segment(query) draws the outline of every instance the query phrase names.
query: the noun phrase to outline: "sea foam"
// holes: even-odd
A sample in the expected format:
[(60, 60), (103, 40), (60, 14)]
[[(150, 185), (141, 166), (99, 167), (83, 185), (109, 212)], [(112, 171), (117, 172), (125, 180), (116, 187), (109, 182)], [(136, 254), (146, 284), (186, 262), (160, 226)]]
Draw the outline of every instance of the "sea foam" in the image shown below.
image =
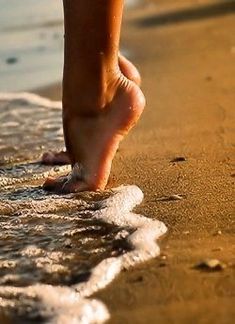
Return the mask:
[[(1, 195), (0, 210), (2, 244), (22, 231), (23, 239), (27, 237), (27, 233), (33, 230), (38, 233), (43, 232), (48, 222), (53, 224), (53, 231), (56, 226), (55, 220), (59, 222), (59, 238), (74, 238), (83, 230), (76, 227), (74, 221), (79, 218), (81, 222), (89, 217), (90, 227), (98, 226), (96, 222), (107, 224), (118, 229), (115, 235), (125, 241), (127, 248), (115, 256), (107, 256), (92, 268), (86, 280), (73, 283), (69, 285), (61, 284), (45, 284), (39, 280), (30, 284), (23, 284), (23, 274), (13, 274), (23, 258), (25, 268), (33, 266), (38, 270), (42, 268), (47, 273), (69, 271), (68, 264), (62, 265), (63, 258), (73, 258), (75, 253), (66, 254), (61, 250), (56, 251), (49, 249), (45, 250), (42, 245), (38, 246), (30, 244), (20, 250), (21, 259), (1, 259), (0, 268), (5, 270), (5, 276), (1, 279), (0, 294), (0, 306), (5, 313), (28, 318), (41, 318), (50, 323), (102, 323), (110, 317), (107, 306), (100, 301), (93, 299), (92, 295), (112, 282), (120, 272), (159, 255), (160, 251), (157, 241), (168, 230), (162, 222), (133, 212), (133, 208), (141, 203), (143, 199), (143, 192), (135, 185), (122, 186), (110, 190), (96, 198), (91, 195), (88, 200), (83, 198), (90, 193), (78, 195), (74, 194), (60, 196), (54, 195), (47, 195), (41, 188), (31, 185), (36, 176), (37, 181), (46, 177), (50, 171), (38, 165), (39, 170), (35, 176), (35, 167), (30, 169), (31, 164), (25, 163), (23, 173), (17, 169), (17, 165), (1, 169), (0, 180)], [(8, 102), (15, 110), (19, 104), (31, 114), (30, 108), (38, 106), (43, 109), (55, 109), (59, 115), (61, 105), (35, 95), (25, 93), (23, 94), (0, 94), (0, 102)], [(62, 167), (56, 169), (57, 175), (67, 170)], [(40, 221), (37, 225), (36, 219)]]

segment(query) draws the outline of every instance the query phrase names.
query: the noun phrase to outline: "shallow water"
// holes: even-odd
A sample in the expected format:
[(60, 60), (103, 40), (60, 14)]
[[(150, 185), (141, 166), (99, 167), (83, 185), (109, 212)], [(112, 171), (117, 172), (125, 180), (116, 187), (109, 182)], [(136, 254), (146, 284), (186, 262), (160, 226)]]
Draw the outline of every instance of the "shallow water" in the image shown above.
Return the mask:
[(62, 1), (30, 0), (0, 0), (0, 41), (1, 45), (0, 54), (0, 71), (1, 75), (0, 84), (0, 91), (16, 91), (35, 88), (59, 81), (62, 73), (63, 43), (62, 8)]
[(155, 240), (167, 231), (163, 223), (133, 213), (132, 209), (142, 201), (144, 195), (137, 186), (125, 186), (102, 192), (93, 193), (89, 192), (66, 195), (55, 195), (44, 191), (41, 186), (48, 174), (59, 175), (70, 172), (70, 166), (47, 167), (40, 163), (40, 156), (45, 148), (57, 149), (63, 146), (61, 123), (61, 103), (53, 102), (31, 94), (0, 94), (0, 117), (1, 121), (0, 148), (1, 159), (0, 176), (0, 318), (14, 322), (31, 323), (35, 321), (51, 323), (102, 323), (110, 316), (106, 306), (100, 302), (89, 298), (95, 292), (109, 284), (120, 271), (158, 255), (160, 250)]
[[(63, 145), (63, 136), (61, 118), (61, 103), (56, 103), (52, 108), (46, 99), (40, 105), (34, 104), (34, 100), (37, 100), (37, 96), (30, 95), (30, 102), (29, 97), (19, 96), (15, 95), (13, 101), (13, 94), (1, 96), (0, 107), (1, 132), (0, 143), (0, 160), (1, 164), (8, 162), (13, 158), (14, 161), (26, 160), (29, 156), (31, 160), (34, 158), (38, 158), (45, 146), (49, 149), (52, 148), (62, 149)], [(36, 169), (33, 170), (35, 173)]]
[[(63, 18), (62, 1), (56, 0), (51, 1), (45, 0), (0, 0), (0, 72), (1, 76), (0, 81), (0, 91), (28, 91), (51, 84), (56, 82), (60, 82), (62, 78), (63, 58)], [(126, 7), (132, 9), (139, 1), (137, 0), (127, 0)]]

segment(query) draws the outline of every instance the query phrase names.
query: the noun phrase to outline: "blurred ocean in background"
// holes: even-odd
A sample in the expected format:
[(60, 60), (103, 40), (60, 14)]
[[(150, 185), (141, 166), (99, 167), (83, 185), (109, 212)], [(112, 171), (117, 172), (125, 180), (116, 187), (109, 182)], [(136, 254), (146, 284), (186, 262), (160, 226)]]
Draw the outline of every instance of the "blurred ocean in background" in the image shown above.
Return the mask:
[(0, 73), (0, 92), (7, 91), (16, 91), (29, 90), (61, 80), (62, 71), (63, 53), (63, 35), (62, 12), (62, 1), (34, 0), (0, 0)]
[[(27, 91), (60, 81), (62, 77), (63, 61), (63, 15), (62, 0), (0, 0), (0, 92), (13, 91)], [(139, 1), (136, 0), (129, 0), (124, 3), (131, 8)]]

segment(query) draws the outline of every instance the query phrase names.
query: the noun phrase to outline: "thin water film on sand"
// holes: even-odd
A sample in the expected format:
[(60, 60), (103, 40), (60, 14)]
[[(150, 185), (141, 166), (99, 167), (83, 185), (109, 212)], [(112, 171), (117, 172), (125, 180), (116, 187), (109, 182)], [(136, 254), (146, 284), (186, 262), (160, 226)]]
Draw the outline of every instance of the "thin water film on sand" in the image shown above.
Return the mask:
[(143, 194), (137, 186), (124, 186), (103, 192), (89, 193), (90, 192), (65, 195), (56, 195), (45, 192), (41, 186), (45, 178), (50, 174), (60, 174), (69, 172), (69, 166), (48, 167), (41, 164), (39, 158), (43, 149), (61, 149), (63, 145), (62, 132), (60, 122), (60, 103), (56, 103), (28, 94), (13, 95), (5, 94), (0, 97), (0, 116), (2, 123), (0, 143), (1, 160), (0, 175), (0, 252), (0, 315), (9, 320), (15, 321), (30, 322), (37, 320), (52, 323), (91, 323), (104, 322), (109, 316), (107, 307), (99, 301), (88, 298), (94, 293), (112, 281), (121, 270), (159, 255), (159, 248), (155, 240), (167, 231), (164, 224), (134, 213), (132, 209), (143, 200)]

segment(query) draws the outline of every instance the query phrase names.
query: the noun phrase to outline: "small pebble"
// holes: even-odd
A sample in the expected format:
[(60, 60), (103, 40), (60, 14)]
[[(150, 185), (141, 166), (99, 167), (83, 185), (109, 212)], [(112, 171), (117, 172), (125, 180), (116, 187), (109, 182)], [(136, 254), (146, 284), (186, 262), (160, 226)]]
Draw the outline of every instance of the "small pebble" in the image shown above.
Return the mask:
[(215, 237), (217, 235), (222, 235), (222, 231), (220, 230), (219, 230), (214, 233)]
[(186, 161), (186, 158), (181, 156), (173, 158), (170, 162), (174, 163), (177, 162), (182, 162)]
[(166, 267), (168, 265), (164, 262), (160, 262), (159, 265), (159, 267)]
[(64, 243), (64, 246), (67, 248), (71, 248), (72, 246), (72, 241), (70, 239), (66, 239)]
[(179, 194), (172, 194), (174, 195), (159, 197), (161, 198), (157, 198), (157, 201), (171, 201), (182, 200), (183, 198), (183, 196)]
[(222, 247), (218, 247), (211, 250), (214, 252), (219, 251), (221, 251), (223, 250)]
[(163, 254), (164, 255), (162, 255), (159, 257), (163, 260), (166, 260), (167, 258), (167, 256)]
[(111, 252), (111, 257), (116, 257), (120, 255), (120, 252), (116, 250), (112, 251)]
[(10, 57), (6, 59), (6, 63), (9, 64), (13, 64), (17, 63), (18, 59), (15, 57)]
[(211, 81), (212, 79), (212, 77), (210, 76), (208, 76), (204, 79), (207, 81)]
[(203, 261), (202, 261), (194, 266), (193, 268), (199, 270), (211, 272), (216, 271), (221, 271), (225, 269), (226, 267), (226, 265), (220, 261), (216, 259), (208, 259)]
[(138, 276), (130, 280), (132, 283), (139, 282), (143, 282), (144, 280), (143, 276), (141, 275)]

